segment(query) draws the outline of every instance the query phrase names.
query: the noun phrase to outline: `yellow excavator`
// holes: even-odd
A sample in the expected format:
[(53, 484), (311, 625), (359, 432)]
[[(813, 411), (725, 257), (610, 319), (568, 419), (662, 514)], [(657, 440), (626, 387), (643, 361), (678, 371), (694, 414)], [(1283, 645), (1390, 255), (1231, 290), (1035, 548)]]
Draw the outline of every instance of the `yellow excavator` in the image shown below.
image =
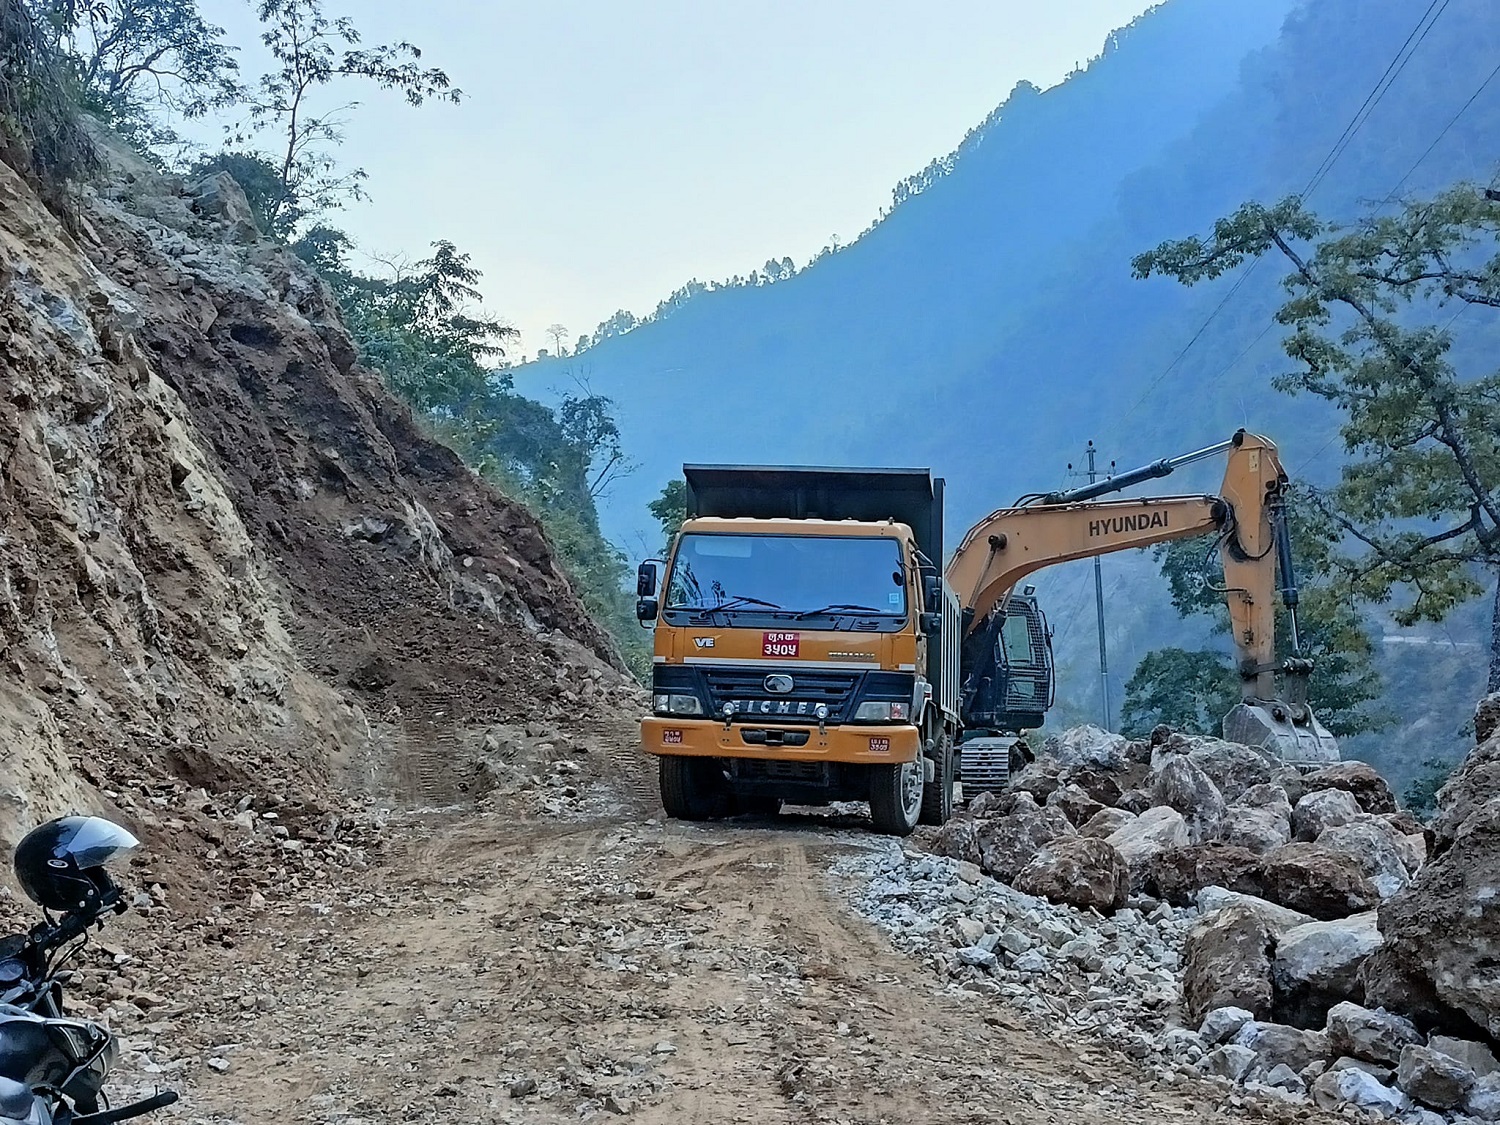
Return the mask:
[[(1006, 643), (1006, 633), (1018, 634), (1017, 618), (1032, 635), (1039, 612), (1027, 586), (1018, 600), (1014, 590), (1025, 577), (1047, 566), (1194, 536), (1217, 536), (1243, 700), (1223, 718), (1225, 739), (1263, 748), (1290, 762), (1309, 763), (1338, 760), (1338, 745), (1307, 705), (1307, 685), (1313, 662), (1302, 657), (1297, 620), (1298, 595), (1292, 562), (1286, 508), (1287, 477), (1272, 441), (1241, 431), (1226, 441), (1068, 491), (1028, 497), (1019, 505), (994, 512), (972, 527), (950, 560), (944, 579), (963, 602), (966, 638), (965, 727), (961, 749), (966, 788), (991, 787), (1005, 776), (1015, 722), (1010, 719), (1036, 691), (1032, 671), (1039, 662), (1010, 658), (1025, 647)], [(1160, 496), (1101, 501), (1098, 497), (1171, 474), (1179, 467), (1227, 452), (1226, 472), (1217, 495)], [(1275, 602), (1278, 591), (1288, 613), (1293, 654), (1282, 662), (1275, 659)]]
[[(1218, 537), (1244, 699), (1224, 720), (1224, 735), (1300, 765), (1338, 760), (1338, 747), (1305, 702), (1311, 662), (1301, 658), (1285, 505), (1288, 480), (1270, 440), (1240, 431), (1230, 440), (1065, 492), (1033, 496), (984, 518), (967, 533), (942, 574), (944, 482), (924, 469), (854, 469), (783, 466), (684, 465), (688, 514), (666, 558), (640, 564), (637, 617), (654, 625), (653, 713), (642, 720), (643, 749), (659, 757), (663, 803), (669, 816), (690, 819), (836, 800), (869, 800), (876, 829), (897, 835), (948, 819), (957, 778), (966, 792), (1004, 787), (1017, 735), (1042, 725), (1055, 688), (1049, 628), (1026, 577), (1045, 566), (1196, 535)], [(1098, 499), (1220, 453), (1228, 454), (1224, 483), (1217, 495)], [(1277, 589), (1292, 618), (1292, 657), (1278, 663), (1273, 648)]]

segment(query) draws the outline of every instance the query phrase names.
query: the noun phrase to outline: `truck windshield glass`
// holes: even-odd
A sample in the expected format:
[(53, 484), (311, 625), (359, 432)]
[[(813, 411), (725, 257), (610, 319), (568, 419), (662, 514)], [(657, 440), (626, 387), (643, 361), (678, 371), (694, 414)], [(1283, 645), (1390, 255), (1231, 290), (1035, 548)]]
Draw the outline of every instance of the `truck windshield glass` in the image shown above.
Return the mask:
[(681, 538), (667, 587), (667, 610), (721, 608), (749, 613), (802, 612), (827, 608), (829, 615), (882, 616), (903, 617), (907, 614), (900, 543), (892, 538), (700, 534), (686, 534)]

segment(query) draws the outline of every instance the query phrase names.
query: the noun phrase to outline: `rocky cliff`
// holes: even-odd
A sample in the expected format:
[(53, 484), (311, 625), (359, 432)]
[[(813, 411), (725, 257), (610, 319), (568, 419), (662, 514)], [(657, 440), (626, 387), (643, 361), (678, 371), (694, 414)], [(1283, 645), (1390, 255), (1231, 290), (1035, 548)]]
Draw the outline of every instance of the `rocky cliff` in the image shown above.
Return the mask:
[(0, 164), (0, 839), (2, 844), (42, 817), (73, 808), (114, 807), (150, 829), (154, 791), (315, 791), (355, 774), (377, 786), (401, 775), (410, 746), (426, 747), (423, 771), (448, 768), (433, 747), (454, 747), (494, 726), (574, 717), (623, 687), (610, 644), (576, 599), (535, 519), (468, 470), (450, 450), (432, 440), (373, 374), (361, 368), (327, 287), (284, 247), (258, 237), (239, 189), (227, 177), (196, 184), (161, 176), (123, 152), (111, 152), (106, 178), (85, 190), (66, 229), (19, 176)]

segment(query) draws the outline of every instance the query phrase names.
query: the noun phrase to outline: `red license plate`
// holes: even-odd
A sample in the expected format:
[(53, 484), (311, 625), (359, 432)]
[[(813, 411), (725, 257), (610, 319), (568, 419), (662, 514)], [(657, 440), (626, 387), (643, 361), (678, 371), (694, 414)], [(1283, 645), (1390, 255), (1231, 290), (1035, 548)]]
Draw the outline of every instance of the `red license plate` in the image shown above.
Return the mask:
[(664, 745), (679, 745), (683, 743), (683, 734), (682, 730), (667, 729), (662, 731), (662, 741)]
[(770, 657), (798, 657), (800, 646), (800, 634), (795, 632), (764, 632), (763, 637), (763, 656)]
[(881, 738), (871, 737), (869, 740), (869, 748), (870, 752), (883, 753), (889, 752), (891, 747), (891, 740), (888, 738)]

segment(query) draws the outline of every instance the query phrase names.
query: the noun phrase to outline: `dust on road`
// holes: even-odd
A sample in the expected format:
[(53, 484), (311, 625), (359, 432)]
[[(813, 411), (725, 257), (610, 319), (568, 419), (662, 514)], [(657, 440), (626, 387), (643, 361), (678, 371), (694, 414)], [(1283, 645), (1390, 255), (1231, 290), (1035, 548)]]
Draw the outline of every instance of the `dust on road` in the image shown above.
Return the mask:
[[(804, 817), (694, 827), (668, 822), (519, 823), (501, 814), (451, 814), (406, 819), (392, 861), (365, 876), (369, 889), (326, 915), (315, 904), (268, 919), (229, 950), (191, 957), (181, 982), (188, 992), (217, 988), (227, 999), (212, 1010), (184, 1016), (183, 1030), (212, 1062), (185, 1075), (188, 1095), (175, 1118), (206, 1122), (543, 1122), (624, 1117), (641, 1122), (1059, 1122), (1170, 1121), (1222, 1112), (1226, 1091), (1204, 1084), (1155, 1088), (1144, 1069), (1098, 1045), (1057, 1036), (978, 996), (949, 990), (934, 968), (894, 952), (886, 938), (844, 906), (827, 872), (832, 860), (853, 849), (889, 845), (854, 829)], [(1248, 1111), (1292, 1118), (1292, 1109), (1248, 1104)]]

